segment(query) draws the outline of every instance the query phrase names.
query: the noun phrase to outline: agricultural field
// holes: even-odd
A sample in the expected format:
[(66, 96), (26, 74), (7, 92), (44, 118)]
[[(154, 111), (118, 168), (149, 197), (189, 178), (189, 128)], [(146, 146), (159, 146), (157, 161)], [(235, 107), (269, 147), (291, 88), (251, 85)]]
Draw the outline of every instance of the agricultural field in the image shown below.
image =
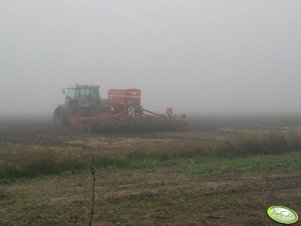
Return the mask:
[[(292, 117), (230, 118), (190, 117), (190, 126), (182, 131), (154, 133), (104, 134), (76, 131), (71, 128), (54, 125), (48, 117), (6, 118), (0, 119), (0, 225), (88, 225), (92, 222), (92, 225), (280, 225), (267, 218), (266, 210), (269, 206), (276, 205), (289, 206), (301, 216), (301, 118)], [(94, 211), (92, 221), (91, 216), (92, 207)]]

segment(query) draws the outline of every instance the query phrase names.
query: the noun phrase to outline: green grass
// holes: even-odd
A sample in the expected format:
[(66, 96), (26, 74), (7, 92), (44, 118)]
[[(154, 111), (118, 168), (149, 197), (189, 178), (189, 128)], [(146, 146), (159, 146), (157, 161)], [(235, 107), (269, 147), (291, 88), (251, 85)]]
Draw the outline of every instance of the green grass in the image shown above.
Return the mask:
[[(200, 173), (205, 174), (214, 173), (218, 174), (232, 172), (249, 172), (262, 171), (276, 169), (290, 170), (301, 169), (301, 138), (293, 134), (285, 135), (281, 133), (272, 132), (268, 134), (259, 136), (242, 136), (235, 140), (217, 144), (199, 144), (195, 146), (171, 147), (164, 150), (155, 150), (142, 149), (131, 152), (123, 156), (107, 157), (95, 157), (95, 164), (96, 168), (113, 170), (118, 169), (151, 169), (155, 167), (165, 166), (178, 168), (192, 174)], [(91, 159), (87, 157), (81, 159), (77, 158), (58, 159), (54, 156), (48, 154), (43, 158), (35, 159), (29, 162), (5, 164), (0, 165), (0, 182), (22, 178), (32, 178), (47, 175), (55, 175), (65, 173), (75, 173), (89, 170), (91, 166)]]
[(3, 199), (11, 196), (11, 193), (5, 189), (1, 188), (0, 191), (0, 199)]
[(89, 167), (89, 162), (81, 161), (77, 159), (73, 159), (63, 160), (58, 161), (46, 158), (40, 158), (42, 159), (32, 160), (34, 161), (18, 164), (9, 164), (0, 166), (0, 179), (4, 179), (25, 178), (29, 178), (38, 177), (44, 175), (58, 174), (67, 171), (74, 173), (78, 171)]
[[(153, 157), (147, 156), (136, 158), (129, 158), (120, 160), (108, 159), (96, 159), (96, 168), (109, 170), (132, 169), (152, 169), (156, 167), (173, 167), (180, 170), (185, 173), (194, 174), (218, 174), (229, 173), (258, 172), (272, 170), (301, 170), (301, 152), (290, 152), (292, 153), (262, 155), (258, 155), (246, 157), (226, 157), (218, 158), (211, 156), (194, 156), (193, 158), (189, 157), (173, 157), (166, 160), (158, 159)], [(74, 173), (86, 170), (90, 167), (88, 162), (77, 163), (75, 162), (69, 162), (67, 165), (66, 162), (58, 162), (53, 164), (51, 170), (42, 168), (38, 172), (36, 168), (39, 162), (35, 162), (31, 164), (22, 166), (25, 168), (18, 166), (2, 169), (2, 183), (6, 180), (20, 178), (30, 178), (47, 175), (66, 173)]]
[(273, 170), (285, 171), (296, 170), (301, 170), (301, 152), (296, 152), (292, 153), (273, 155), (259, 155), (246, 157), (228, 158), (217, 159), (211, 158), (203, 158), (201, 157), (192, 159), (188, 159), (180, 161), (173, 161), (173, 164), (180, 164), (177, 166), (186, 172), (193, 174), (213, 174), (236, 173), (255, 172), (259, 172)]

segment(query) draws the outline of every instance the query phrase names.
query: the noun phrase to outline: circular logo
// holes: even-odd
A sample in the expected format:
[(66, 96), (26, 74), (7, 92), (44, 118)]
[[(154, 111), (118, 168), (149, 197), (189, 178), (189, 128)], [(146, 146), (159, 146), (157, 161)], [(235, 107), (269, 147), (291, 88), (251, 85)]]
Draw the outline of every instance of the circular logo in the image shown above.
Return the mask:
[(267, 215), (273, 220), (279, 223), (286, 224), (293, 224), (297, 222), (298, 220), (298, 214), (289, 208), (281, 206), (273, 206), (267, 209)]

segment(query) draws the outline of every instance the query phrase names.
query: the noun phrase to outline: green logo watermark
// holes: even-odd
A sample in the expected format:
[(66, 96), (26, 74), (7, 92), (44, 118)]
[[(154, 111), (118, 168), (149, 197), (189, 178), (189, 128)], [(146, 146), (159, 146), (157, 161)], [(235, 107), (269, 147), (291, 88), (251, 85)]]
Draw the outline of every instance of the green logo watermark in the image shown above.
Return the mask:
[(297, 222), (298, 220), (298, 214), (289, 208), (281, 206), (273, 206), (267, 209), (267, 215), (273, 220), (279, 223), (286, 224), (293, 224)]

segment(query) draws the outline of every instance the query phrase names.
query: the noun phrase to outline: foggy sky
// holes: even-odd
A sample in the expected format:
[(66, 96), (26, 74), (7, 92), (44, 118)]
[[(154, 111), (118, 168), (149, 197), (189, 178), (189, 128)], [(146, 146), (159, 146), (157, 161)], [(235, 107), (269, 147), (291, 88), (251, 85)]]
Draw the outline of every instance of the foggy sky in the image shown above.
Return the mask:
[(150, 110), (164, 111), (166, 106), (173, 106), (178, 113), (192, 112), (207, 113), (246, 113), (301, 112), (301, 1), (255, 0), (206, 0), (153, 0), (149, 1), (139, 0), (125, 0), (121, 1), (107, 0), (28, 0), (24, 1), (0, 0), (0, 113), (41, 112), (52, 112), (56, 106), (64, 100), (61, 90), (76, 83), (101, 85), (101, 96), (105, 97), (108, 88), (141, 88), (143, 105)]

